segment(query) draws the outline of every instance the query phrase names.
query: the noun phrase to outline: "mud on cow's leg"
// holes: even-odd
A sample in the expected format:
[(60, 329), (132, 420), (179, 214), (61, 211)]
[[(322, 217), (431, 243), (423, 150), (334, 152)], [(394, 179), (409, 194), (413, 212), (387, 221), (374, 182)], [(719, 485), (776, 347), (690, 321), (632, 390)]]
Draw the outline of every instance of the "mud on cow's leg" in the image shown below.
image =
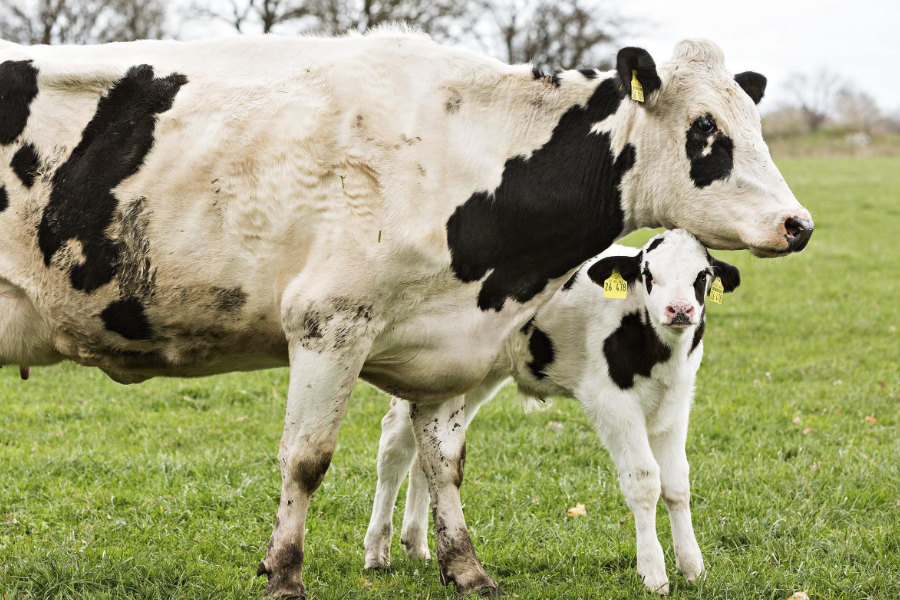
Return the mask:
[(302, 580), (306, 519), (310, 498), (321, 483), (329, 466), (348, 399), (369, 349), (372, 337), (363, 325), (358, 336), (342, 338), (341, 344), (334, 343), (333, 332), (319, 329), (311, 342), (307, 330), (289, 326), (294, 320), (283, 317), (290, 347), (290, 384), (282, 439), (279, 452), (279, 461), (283, 482), (277, 520), (263, 561), (259, 565), (257, 574), (269, 577), (265, 594), (276, 597), (305, 597), (306, 590)]
[(416, 449), (407, 403), (399, 398), (392, 398), (390, 410), (383, 419), (377, 466), (378, 478), (376, 494), (369, 526), (364, 540), (365, 554), (365, 569), (380, 569), (390, 567), (390, 549), (393, 532), (393, 511), (399, 489), (414, 460)]
[(411, 405), (410, 411), (417, 444), (418, 460), (424, 471), (432, 501), (435, 526), (437, 556), (443, 585), (454, 583), (459, 594), (478, 593), (485, 595), (498, 596), (503, 594), (494, 581), (482, 567), (477, 558), (464, 520), (459, 489), (463, 479), (465, 456), (465, 404), (462, 396), (456, 399), (433, 405)]

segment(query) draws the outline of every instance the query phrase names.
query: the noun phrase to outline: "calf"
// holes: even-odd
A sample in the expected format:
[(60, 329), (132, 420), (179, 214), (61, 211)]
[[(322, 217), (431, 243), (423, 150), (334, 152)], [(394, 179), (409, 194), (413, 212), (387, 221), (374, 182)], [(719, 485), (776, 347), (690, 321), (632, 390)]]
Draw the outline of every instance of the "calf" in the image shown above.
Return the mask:
[[(642, 250), (615, 246), (581, 269), (526, 325), (508, 339), (504, 349), (487, 378), (465, 397), (465, 426), (510, 375), (527, 397), (565, 396), (579, 400), (617, 465), (622, 492), (636, 519), (638, 571), (648, 589), (668, 593), (668, 583), (663, 554), (655, 529), (656, 504), (661, 493), (670, 515), (677, 567), (690, 582), (703, 571), (703, 561), (692, 527), (689, 503), (689, 473), (684, 444), (697, 371), (702, 361), (706, 295), (717, 277), (727, 293), (739, 286), (739, 272), (735, 267), (711, 257), (697, 238), (682, 230), (672, 230), (652, 239)], [(392, 532), (392, 511), (398, 489), (417, 452), (407, 402), (395, 398), (384, 420), (378, 463), (378, 488), (365, 544), (367, 569), (387, 566)], [(428, 488), (419, 464), (412, 469), (401, 541), (409, 557), (428, 558), (426, 530), (427, 524)], [(604, 298), (603, 284), (615, 270), (629, 284), (626, 299)]]

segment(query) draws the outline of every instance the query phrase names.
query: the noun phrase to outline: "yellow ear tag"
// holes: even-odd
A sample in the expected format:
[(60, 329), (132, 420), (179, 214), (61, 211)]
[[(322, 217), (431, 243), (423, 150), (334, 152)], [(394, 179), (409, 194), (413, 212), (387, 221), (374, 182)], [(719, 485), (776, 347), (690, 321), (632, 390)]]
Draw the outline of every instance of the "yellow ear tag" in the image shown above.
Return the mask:
[(612, 275), (608, 279), (604, 281), (603, 290), (604, 288), (604, 298), (626, 299), (628, 286), (626, 282), (617, 271), (613, 271)]
[(724, 292), (724, 288), (721, 281), (721, 277), (716, 277), (710, 288), (709, 297), (711, 301), (721, 305), (722, 303)]
[(644, 94), (643, 89), (641, 84), (637, 78), (636, 70), (632, 70), (633, 75), (631, 83), (631, 99), (640, 102), (644, 103)]

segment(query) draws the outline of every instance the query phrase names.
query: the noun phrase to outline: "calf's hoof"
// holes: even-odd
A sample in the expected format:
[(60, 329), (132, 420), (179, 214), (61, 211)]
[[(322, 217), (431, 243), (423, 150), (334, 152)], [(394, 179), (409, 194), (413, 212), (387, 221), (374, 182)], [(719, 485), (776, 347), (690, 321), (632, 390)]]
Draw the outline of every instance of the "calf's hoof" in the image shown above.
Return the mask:
[(431, 558), (426, 539), (418, 540), (407, 539), (401, 537), (401, 544), (403, 547), (407, 558), (417, 560), (429, 560)]
[(679, 560), (676, 560), (676, 565), (678, 569), (689, 583), (695, 583), (698, 578), (704, 572), (704, 565), (702, 556), (699, 552), (695, 555), (690, 555)]
[(257, 571), (257, 576), (267, 576), (268, 580), (265, 595), (273, 598), (306, 600), (306, 588), (302, 581), (290, 581), (273, 573), (268, 569), (264, 561), (259, 564)]
[(656, 593), (660, 595), (668, 595), (669, 591), (669, 583), (667, 578), (664, 574), (663, 577), (644, 577), (644, 586), (647, 591)]

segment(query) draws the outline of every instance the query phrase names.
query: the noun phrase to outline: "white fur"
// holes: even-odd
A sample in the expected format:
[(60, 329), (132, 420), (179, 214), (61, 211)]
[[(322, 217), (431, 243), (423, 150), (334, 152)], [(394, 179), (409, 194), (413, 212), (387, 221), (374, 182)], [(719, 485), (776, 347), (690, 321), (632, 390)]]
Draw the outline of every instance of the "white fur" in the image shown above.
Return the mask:
[[(703, 569), (703, 560), (692, 529), (689, 502), (689, 484), (685, 442), (696, 374), (702, 359), (702, 342), (691, 352), (693, 337), (703, 313), (692, 286), (699, 273), (710, 269), (704, 247), (685, 231), (677, 230), (664, 233), (664, 242), (644, 258), (655, 281), (650, 294), (641, 281), (630, 287), (627, 300), (603, 298), (603, 289), (586, 276), (588, 266), (607, 255), (636, 255), (638, 249), (615, 246), (589, 263), (578, 274), (572, 289), (559, 291), (535, 316), (534, 326), (550, 336), (556, 355), (544, 379), (537, 379), (527, 365), (534, 359), (528, 349), (529, 332), (517, 331), (507, 342), (503, 353), (484, 382), (465, 396), (466, 426), (480, 407), (492, 398), (505, 378), (512, 376), (524, 393), (538, 397), (561, 396), (579, 399), (616, 464), (623, 493), (636, 518), (638, 569), (649, 589), (665, 593), (668, 585), (662, 550), (655, 534), (656, 504), (661, 492), (670, 513), (678, 569), (692, 582)], [(416, 454), (407, 402), (394, 398), (384, 421), (378, 460), (378, 487), (365, 543), (367, 568), (386, 567), (390, 560), (391, 516), (398, 489)], [(634, 388), (622, 389), (611, 379), (603, 349), (605, 340), (619, 327), (624, 314), (649, 312), (651, 325), (672, 352), (671, 359), (654, 367), (650, 378), (636, 376)], [(427, 559), (427, 499), (422, 488), (423, 480), (413, 465), (401, 540), (409, 555)], [(682, 301), (696, 308), (692, 325), (678, 331), (666, 326), (665, 305)]]

